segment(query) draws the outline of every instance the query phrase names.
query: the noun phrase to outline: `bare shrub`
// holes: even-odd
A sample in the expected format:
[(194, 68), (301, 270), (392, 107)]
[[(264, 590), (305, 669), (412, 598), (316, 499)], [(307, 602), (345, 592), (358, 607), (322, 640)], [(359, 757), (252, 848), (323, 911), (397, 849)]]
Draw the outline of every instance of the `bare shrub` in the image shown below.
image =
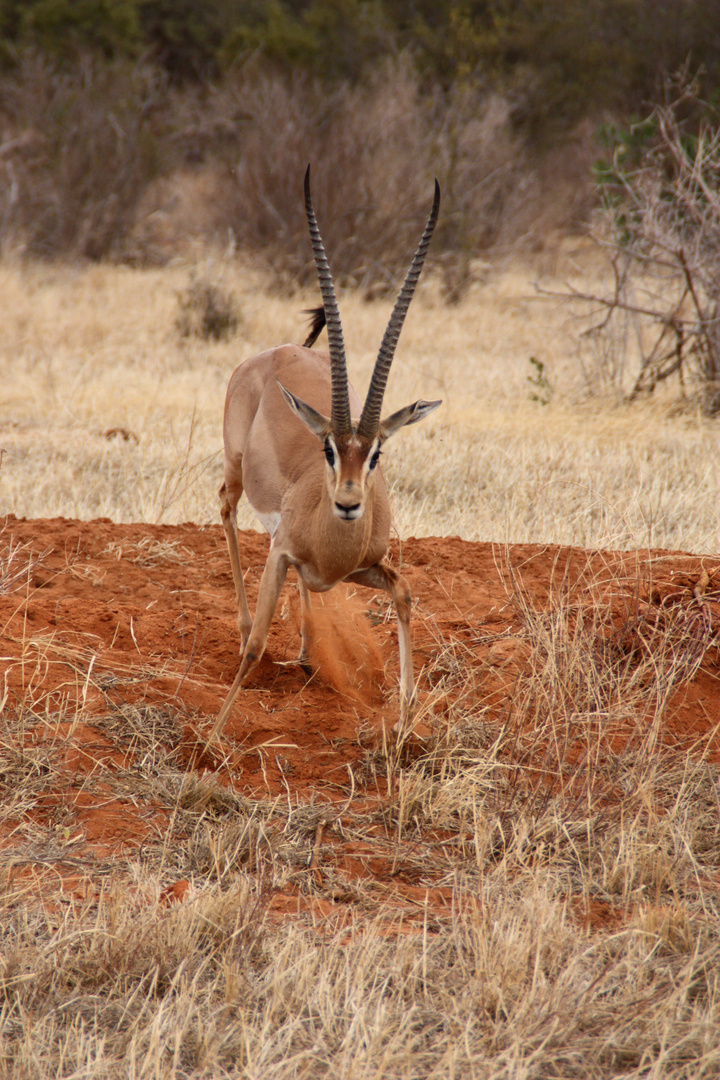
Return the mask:
[(73, 71), (62, 70), (41, 55), (26, 53), (17, 71), (4, 76), (0, 84), (0, 124), (3, 128), (0, 149), (0, 169), (5, 181), (0, 187), (0, 240), (5, 245), (39, 256), (71, 255), (96, 259), (119, 253), (140, 193), (159, 168), (159, 116), (168, 96), (164, 79), (157, 71), (146, 67), (104, 63), (86, 56)]
[(720, 257), (720, 130), (716, 114), (706, 112), (695, 133), (685, 118), (702, 110), (696, 85), (681, 81), (676, 98), (668, 104), (656, 106), (649, 120), (621, 140), (612, 167), (602, 177), (607, 191), (600, 227), (612, 251), (615, 280), (613, 293), (604, 296), (573, 294), (603, 309), (601, 319), (590, 329), (596, 363), (589, 363), (589, 382), (610, 383), (626, 392), (630, 400), (651, 393), (674, 375), (683, 395), (687, 385), (695, 391), (703, 414), (712, 418), (720, 413), (720, 289), (717, 282)]
[[(513, 180), (527, 164), (511, 133), (503, 103), (480, 93), (460, 90), (428, 92), (405, 64), (391, 64), (366, 85), (331, 90), (303, 76), (286, 78), (245, 70), (223, 89), (235, 102), (235, 114), (244, 111), (242, 144), (227, 214), (240, 248), (262, 252), (276, 280), (286, 283), (315, 280), (300, 194), (302, 177), (308, 161), (313, 165), (313, 192), (334, 273), (341, 282), (375, 292), (396, 287), (396, 276), (404, 270), (426, 216), (436, 175), (443, 190), (443, 210), (433, 249), (445, 269), (447, 293), (457, 300), (470, 279), (471, 255), (495, 242), (513, 196)], [(224, 112), (233, 112), (226, 101)]]
[(86, 57), (67, 68), (30, 51), (0, 81), (0, 240), (4, 247), (46, 257), (120, 258), (135, 263), (162, 262), (194, 241), (230, 242), (245, 252), (259, 253), (275, 282), (285, 287), (314, 279), (302, 208), (301, 183), (308, 160), (313, 163), (313, 189), (334, 271), (341, 283), (373, 292), (394, 291), (427, 214), (434, 176), (443, 189), (443, 210), (433, 249), (448, 301), (458, 301), (472, 279), (476, 255), (498, 244), (510, 245), (547, 227), (549, 186), (539, 163), (531, 160), (511, 127), (509, 102), (476, 84), (427, 85), (404, 59), (388, 62), (363, 84), (338, 83), (330, 87), (311, 75), (272, 71), (249, 62), (214, 85), (177, 87), (153, 67)]

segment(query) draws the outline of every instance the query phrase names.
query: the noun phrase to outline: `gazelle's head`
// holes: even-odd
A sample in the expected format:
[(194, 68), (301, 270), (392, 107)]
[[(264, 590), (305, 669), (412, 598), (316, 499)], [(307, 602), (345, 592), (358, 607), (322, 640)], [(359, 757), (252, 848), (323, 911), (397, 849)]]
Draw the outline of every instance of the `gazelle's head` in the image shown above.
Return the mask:
[(334, 513), (342, 520), (355, 521), (363, 515), (368, 494), (372, 490), (383, 443), (400, 428), (421, 420), (440, 405), (441, 401), (416, 401), (381, 420), (382, 404), (389, 373), (402, 326), (420, 274), (439, 212), (440, 190), (436, 180), (433, 205), (419, 245), (396, 302), (381, 344), (360, 418), (355, 424), (351, 419), (344, 342), (334, 287), (312, 204), (310, 192), (310, 170), (309, 165), (305, 177), (305, 205), (327, 324), (331, 370), (331, 415), (327, 418), (279, 384), (290, 408), (321, 441), (325, 455), (326, 482)]

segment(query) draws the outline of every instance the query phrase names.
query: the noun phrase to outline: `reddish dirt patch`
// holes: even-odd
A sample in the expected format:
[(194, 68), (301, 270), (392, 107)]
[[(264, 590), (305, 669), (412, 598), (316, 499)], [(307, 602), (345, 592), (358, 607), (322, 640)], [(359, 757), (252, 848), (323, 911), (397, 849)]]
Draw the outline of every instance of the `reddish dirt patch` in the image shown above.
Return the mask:
[[(177, 758), (187, 770), (219, 769), (219, 756), (208, 752), (203, 740), (237, 670), (239, 644), (233, 586), (221, 527), (116, 525), (109, 521), (17, 520), (9, 516), (0, 535), (0, 565), (28, 568), (0, 598), (0, 695), (6, 717), (28, 716), (23, 745), (42, 749), (55, 786), (0, 829), (0, 845), (8, 849), (21, 822), (55, 823), (68, 843), (81, 836), (85, 847), (105, 856), (134, 850), (166, 827), (168, 812), (150, 798), (139, 804), (108, 789), (105, 802), (82, 791), (85, 779), (130, 767), (136, 751), (112, 737), (98, 720), (129, 705), (153, 706), (184, 717), (177, 734)], [(550, 546), (473, 544), (452, 537), (413, 539), (392, 546), (391, 558), (407, 578), (415, 601), (413, 628), (415, 668), (426, 695), (438, 678), (427, 674), (445, 645), (456, 644), (477, 675), (476, 694), (489, 709), (489, 723), (501, 723), (530, 650), (523, 632), (522, 608), (542, 611), (559, 595), (571, 597), (579, 617), (599, 603), (606, 606), (608, 632), (628, 656), (647, 641), (646, 629), (677, 613), (703, 646), (704, 658), (691, 680), (675, 691), (660, 738), (666, 745), (697, 749), (720, 761), (720, 689), (717, 633), (720, 626), (720, 560), (672, 553), (596, 553)], [(296, 591), (290, 581), (282, 594), (264, 658), (236, 704), (223, 736), (229, 754), (218, 774), (244, 794), (343, 804), (348, 792), (348, 768), (359, 766), (368, 745), (379, 745), (397, 718), (397, 643), (394, 620), (387, 597), (341, 586), (315, 605), (313, 660), (318, 669), (310, 680), (294, 662), (300, 647)], [(341, 829), (335, 837), (335, 866), (382, 881), (394, 875), (388, 891), (420, 909), (448, 907), (449, 895), (408, 872), (402, 877), (388, 851), (343, 843)], [(267, 538), (248, 532), (241, 536), (241, 553), (251, 609), (268, 549)], [(436, 722), (441, 723), (452, 701), (452, 689), (433, 697)], [(167, 902), (184, 897), (187, 885), (181, 882), (165, 891)], [(357, 800), (378, 798), (377, 791), (357, 789)], [(335, 828), (328, 822), (324, 843)]]

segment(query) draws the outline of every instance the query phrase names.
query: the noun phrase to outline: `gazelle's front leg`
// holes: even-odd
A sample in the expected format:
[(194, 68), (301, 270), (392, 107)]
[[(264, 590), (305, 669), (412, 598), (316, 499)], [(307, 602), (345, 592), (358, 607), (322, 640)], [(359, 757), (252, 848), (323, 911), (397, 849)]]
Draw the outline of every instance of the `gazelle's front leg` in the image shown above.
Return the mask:
[(310, 632), (311, 613), (312, 609), (310, 592), (300, 576), (298, 579), (298, 584), (301, 601), (301, 650), (298, 658), (298, 662), (301, 667), (308, 675), (312, 675), (309, 656)]
[(344, 580), (377, 589), (383, 589), (391, 594), (397, 616), (400, 671), (400, 725), (411, 716), (416, 702), (416, 691), (413, 673), (410, 627), (411, 597), (407, 583), (403, 577), (384, 561), (363, 571), (359, 571), (349, 576)]
[(241, 637), (241, 656), (251, 632), (252, 620), (249, 610), (245, 591), (237, 535), (237, 503), (243, 488), (232, 503), (225, 482), (221, 488), (219, 494), (221, 505), (221, 515), (223, 528), (225, 533), (238, 607), (238, 625)]
[(245, 645), (239, 670), (231, 688), (222, 706), (208, 740), (210, 742), (220, 733), (241, 687), (246, 678), (262, 657), (266, 646), (269, 629), (289, 564), (286, 554), (271, 546), (260, 582), (255, 618)]

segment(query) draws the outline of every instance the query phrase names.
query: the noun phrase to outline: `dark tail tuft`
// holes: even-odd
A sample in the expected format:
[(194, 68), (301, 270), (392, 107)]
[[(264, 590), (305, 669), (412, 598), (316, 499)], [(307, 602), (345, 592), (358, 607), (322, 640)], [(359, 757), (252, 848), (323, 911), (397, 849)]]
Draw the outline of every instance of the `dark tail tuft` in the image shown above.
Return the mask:
[(304, 343), (304, 348), (312, 348), (326, 324), (326, 317), (323, 305), (318, 307), (310, 309), (304, 309), (303, 314), (310, 316), (310, 327), (308, 336)]

